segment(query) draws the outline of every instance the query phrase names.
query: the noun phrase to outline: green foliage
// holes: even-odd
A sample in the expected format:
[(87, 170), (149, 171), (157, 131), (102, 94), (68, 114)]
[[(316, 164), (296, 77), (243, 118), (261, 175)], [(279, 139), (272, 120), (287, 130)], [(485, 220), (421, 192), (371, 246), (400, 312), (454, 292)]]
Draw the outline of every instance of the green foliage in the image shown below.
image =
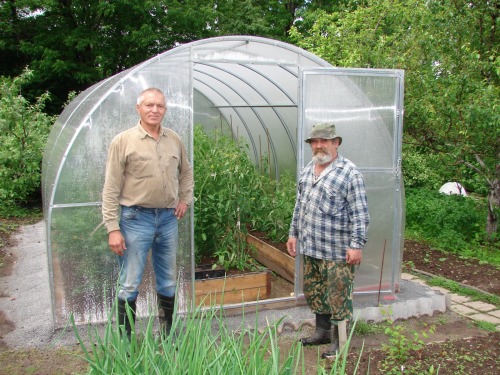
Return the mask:
[(293, 213), (296, 194), (296, 182), (294, 176), (285, 172), (280, 177), (279, 181), (267, 177), (263, 175), (259, 175), (260, 183), (259, 187), (261, 188), (262, 194), (255, 202), (255, 206), (254, 214), (251, 219), (252, 229), (259, 231), (265, 232), (267, 237), (275, 242), (286, 242)]
[(367, 335), (380, 333), (385, 331), (385, 327), (386, 325), (384, 321), (382, 324), (377, 324), (369, 323), (363, 320), (358, 320), (354, 328), (354, 331), (357, 336), (367, 336)]
[(2, 32), (0, 32), (0, 50), (3, 57), (0, 67), (0, 73), (12, 76), (18, 73), (24, 66), (29, 65), (37, 74), (28, 92), (30, 99), (38, 93), (49, 90), (54, 100), (53, 104), (49, 109), (50, 113), (59, 113), (69, 91), (80, 91), (99, 81), (144, 61), (149, 58), (182, 43), (215, 35), (213, 23), (216, 18), (216, 9), (212, 3), (202, 0), (141, 1), (137, 0), (92, 1), (74, 0), (70, 2), (28, 0), (21, 2), (1, 2), (0, 13), (2, 17)]
[(391, 322), (391, 326), (385, 329), (384, 333), (388, 336), (388, 343), (382, 345), (382, 350), (387, 354), (381, 365), (381, 372), (388, 374), (404, 374), (404, 366), (409, 357), (420, 350), (424, 347), (424, 342), (420, 337), (427, 338), (429, 333), (432, 334), (435, 330), (434, 326), (431, 326), (419, 333), (415, 331), (407, 332), (404, 326)]
[(197, 264), (203, 257), (216, 258), (219, 265), (227, 269), (234, 268), (242, 270), (254, 267), (248, 252), (246, 241), (247, 227), (267, 233), (270, 238), (276, 241), (284, 241), (287, 237), (295, 200), (295, 181), (291, 175), (283, 175), (279, 182), (260, 172), (249, 159), (247, 152), (247, 146), (217, 132), (209, 135), (204, 132), (201, 126), (195, 126), (194, 132), (195, 218), (195, 250)]
[(194, 128), (194, 136), (195, 216), (195, 236), (196, 258), (197, 263), (202, 257), (217, 257), (217, 262), (225, 268), (235, 268), (243, 270), (251, 266), (250, 258), (246, 252), (246, 227), (243, 223), (247, 222), (255, 196), (249, 188), (256, 171), (243, 150), (231, 139), (216, 133), (210, 138), (199, 125)]
[(484, 194), (495, 189), (495, 183), (500, 177), (498, 163), (500, 131), (500, 81), (498, 31), (498, 11), (493, 2), (473, 2), (444, 0), (427, 2), (418, 0), (368, 0), (350, 11), (315, 11), (311, 28), (294, 27), (291, 31), (291, 38), (299, 46), (327, 60), (334, 66), (364, 68), (393, 68), (405, 70), (404, 155), (410, 159), (404, 161), (405, 182), (411, 187), (435, 188), (438, 183), (437, 175), (442, 175), (441, 183), (452, 180), (461, 182), (468, 191)]
[(472, 300), (479, 301), (483, 301), (494, 305), (498, 308), (500, 308), (500, 297), (495, 295), (482, 293), (476, 290), (460, 284), (454, 281), (440, 277), (433, 277), (426, 280), (426, 283), (431, 286), (436, 286), (444, 288), (450, 291), (450, 292), (470, 297)]
[(407, 146), (403, 150), (403, 161), (402, 159), (404, 182), (406, 188), (424, 188), (438, 190), (443, 183), (447, 181), (457, 181), (457, 178), (446, 177), (450, 170), (449, 166), (443, 164), (437, 156), (432, 154), (424, 153), (419, 152), (415, 147)]
[(228, 0), (217, 3), (217, 13), (218, 19), (216, 23), (216, 29), (219, 35), (251, 35), (284, 40), (287, 36), (287, 33), (293, 22), (294, 18), (294, 9), (287, 9), (280, 0)]
[(26, 69), (23, 74), (13, 79), (0, 77), (0, 142), (2, 146), (0, 150), (0, 212), (6, 213), (7, 208), (27, 201), (30, 195), (40, 188), (41, 164), (45, 142), (54, 119), (43, 113), (45, 103), (49, 98), (49, 94), (44, 94), (38, 98), (34, 104), (30, 104), (22, 95), (23, 87), (32, 79), (32, 72)]
[(474, 321), (474, 325), (479, 328), (486, 331), (491, 332), (496, 332), (497, 330), (497, 325), (493, 323), (482, 321)]
[(442, 194), (434, 190), (422, 189), (406, 189), (406, 237), (425, 241), (437, 248), (448, 251), (457, 252), (462, 255), (477, 258), (498, 264), (498, 252), (492, 249), (492, 253), (484, 247), (486, 235), (484, 225), (487, 209), (485, 199)]

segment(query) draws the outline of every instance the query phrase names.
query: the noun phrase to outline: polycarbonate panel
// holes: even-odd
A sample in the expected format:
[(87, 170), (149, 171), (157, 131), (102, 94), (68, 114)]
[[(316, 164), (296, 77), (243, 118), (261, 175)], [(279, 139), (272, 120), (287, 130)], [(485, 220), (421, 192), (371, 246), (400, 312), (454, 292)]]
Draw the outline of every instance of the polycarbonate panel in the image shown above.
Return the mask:
[[(314, 124), (326, 121), (334, 121), (337, 131), (342, 137), (344, 141), (339, 150), (361, 168), (393, 168), (396, 163), (395, 152), (395, 123), (398, 115), (395, 101), (399, 94), (398, 77), (367, 76), (365, 72), (360, 77), (351, 73), (346, 76), (311, 74), (307, 75), (307, 100), (309, 106), (305, 115), (305, 135)], [(350, 145), (356, 145), (355, 149)]]
[[(295, 174), (296, 160), (298, 73), (299, 67), (320, 66), (330, 66), (326, 62), (305, 51), (284, 43), (261, 38), (247, 37), (226, 37), (209, 39), (206, 43), (196, 43), (193, 49), (194, 70), (193, 75), (194, 92), (198, 91), (212, 103), (214, 108), (219, 110), (223, 123), (233, 128), (233, 134), (243, 137), (250, 147), (250, 156), (254, 162), (258, 162), (263, 156), (271, 160), (273, 172), (276, 176), (280, 176), (280, 170), (286, 170)], [(207, 118), (207, 128), (213, 128), (213, 119)]]
[[(186, 50), (170, 60), (153, 59), (112, 79), (92, 90), (88, 90), (75, 99), (77, 105), (70, 106), (71, 113), (60, 117), (67, 125), (55, 129), (51, 136), (57, 137), (56, 146), (51, 150), (52, 162), (58, 162), (55, 182), (45, 184), (46, 190), (53, 190), (47, 205), (49, 268), (51, 274), (55, 327), (65, 326), (70, 313), (74, 312), (77, 323), (106, 320), (115, 295), (115, 284), (118, 273), (116, 256), (112, 254), (107, 245), (107, 236), (103, 226), (100, 206), (107, 154), (107, 147), (114, 136), (124, 130), (137, 125), (136, 100), (141, 91), (149, 87), (158, 87), (166, 93), (168, 107), (164, 125), (173, 129), (181, 136), (190, 155), (192, 155), (192, 97), (190, 51)], [(181, 278), (179, 298), (179, 305), (186, 304), (191, 292), (182, 290), (186, 280), (191, 280), (192, 234), (192, 214), (179, 222), (178, 272)], [(146, 314), (154, 304), (156, 293), (153, 278), (149, 270), (141, 288), (140, 297), (137, 302), (139, 314)]]
[(57, 119), (48, 138), (43, 159), (43, 166), (42, 185), (43, 193), (44, 211), (47, 214), (48, 205), (53, 204), (53, 196), (56, 186), (54, 182), (58, 180), (61, 166), (64, 162), (63, 160), (68, 153), (75, 133), (78, 129), (77, 125), (80, 124), (81, 116), (88, 112), (100, 97), (119, 79), (122, 74), (120, 74), (111, 79), (105, 80), (92, 86), (79, 95), (67, 105), (64, 111)]
[[(234, 36), (236, 37), (227, 37), (215, 38), (207, 40), (210, 44), (200, 44), (194, 52), (193, 57), (195, 61), (199, 60), (220, 61), (237, 61), (246, 62), (253, 61), (262, 64), (267, 63), (271, 65), (286, 64), (299, 65), (302, 54), (296, 53), (299, 51), (297, 48), (278, 41), (255, 37), (250, 38), (246, 37)], [(304, 51), (306, 56), (310, 59), (319, 60), (314, 56)]]
[[(299, 168), (305, 166), (311, 159), (311, 147), (304, 142), (313, 125), (324, 122), (334, 122), (337, 133), (343, 140), (338, 152), (356, 164), (363, 174), (365, 181), (368, 200), (368, 206), (371, 220), (368, 233), (368, 241), (363, 252), (363, 262), (355, 275), (355, 295), (374, 295), (382, 293), (395, 293), (400, 276), (402, 248), (403, 212), (402, 202), (404, 198), (401, 177), (402, 108), (403, 98), (403, 72), (398, 70), (373, 70), (357, 69), (305, 68), (302, 72), (300, 96)], [(302, 293), (302, 280), (298, 279), (296, 293)], [(302, 258), (297, 258), (297, 267), (302, 267)]]
[[(69, 207), (51, 208), (51, 223), (52, 227), (50, 232), (51, 246), (51, 279), (54, 291), (53, 306), (56, 327), (60, 327), (67, 323), (72, 313), (77, 323), (105, 321), (112, 306), (115, 294), (116, 276), (118, 272), (118, 264), (116, 258), (107, 246), (107, 236), (104, 228), (101, 224), (101, 211), (99, 206), (75, 206)], [(145, 279), (145, 285), (150, 284), (151, 272), (149, 266)], [(144, 312), (144, 304), (139, 309)]]
[(398, 271), (399, 255), (399, 232), (400, 228), (395, 221), (400, 219), (398, 200), (395, 199), (397, 182), (394, 173), (390, 171), (373, 171), (363, 170), (362, 172), (365, 180), (369, 211), (371, 220), (369, 227), (368, 239), (363, 252), (363, 262), (357, 273), (355, 281), (355, 292), (364, 292), (378, 293), (379, 285), (385, 291), (394, 291), (393, 272)]

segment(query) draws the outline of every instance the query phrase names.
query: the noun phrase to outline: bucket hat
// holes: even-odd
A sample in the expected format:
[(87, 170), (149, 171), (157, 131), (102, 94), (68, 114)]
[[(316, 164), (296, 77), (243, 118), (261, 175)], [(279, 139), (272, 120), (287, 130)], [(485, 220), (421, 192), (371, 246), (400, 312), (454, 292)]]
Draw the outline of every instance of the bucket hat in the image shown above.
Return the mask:
[(339, 146), (342, 142), (342, 138), (336, 134), (335, 124), (329, 123), (320, 123), (313, 126), (310, 132), (309, 136), (305, 141), (306, 143), (310, 143), (312, 139), (318, 138), (325, 139), (332, 139), (339, 138)]

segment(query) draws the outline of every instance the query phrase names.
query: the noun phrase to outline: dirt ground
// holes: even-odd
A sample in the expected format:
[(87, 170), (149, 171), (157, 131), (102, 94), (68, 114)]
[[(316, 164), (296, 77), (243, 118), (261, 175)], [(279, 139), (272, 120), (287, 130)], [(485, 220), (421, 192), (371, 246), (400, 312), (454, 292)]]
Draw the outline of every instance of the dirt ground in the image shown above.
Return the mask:
[[(424, 373), (431, 365), (435, 368), (440, 367), (439, 374), (497, 374), (500, 367), (500, 332), (489, 333), (474, 326), (470, 321), (452, 312), (427, 316), (394, 323), (404, 328), (406, 334), (420, 334), (435, 325), (435, 332), (425, 339), (427, 346), (415, 351), (406, 344), (400, 348), (399, 358), (407, 353), (409, 357), (405, 362), (400, 373)], [(86, 373), (88, 367), (84, 360), (79, 357), (81, 350), (78, 346), (39, 349), (13, 350), (2, 344), (2, 336), (17, 328), (1, 310), (0, 312), (0, 374), (31, 374), (46, 375)], [(469, 260), (464, 260), (452, 255), (440, 253), (418, 243), (407, 241), (405, 245), (404, 263), (422, 271), (439, 275), (461, 283), (475, 287), (493, 294), (499, 295), (500, 269)], [(346, 373), (354, 373), (356, 365), (358, 374), (377, 374), (382, 374), (383, 360), (389, 358), (382, 346), (388, 342), (388, 337), (382, 331), (362, 336), (358, 334), (354, 337), (350, 347), (348, 367)], [(4, 245), (0, 250), (3, 263), (0, 267), (0, 278), (9, 275), (17, 260), (9, 252), (9, 247), (13, 245), (11, 238), (3, 236), (1, 239)], [(306, 374), (318, 374), (317, 358), (329, 345), (317, 347), (304, 347), (304, 357)], [(287, 354), (296, 334), (282, 334), (279, 343), (281, 352)], [(312, 328), (306, 326), (299, 336), (306, 336), (312, 332)], [(1, 290), (0, 299), (9, 299), (9, 290)], [(281, 287), (285, 289), (288, 287), (285, 282)], [(329, 366), (322, 360), (321, 365)]]

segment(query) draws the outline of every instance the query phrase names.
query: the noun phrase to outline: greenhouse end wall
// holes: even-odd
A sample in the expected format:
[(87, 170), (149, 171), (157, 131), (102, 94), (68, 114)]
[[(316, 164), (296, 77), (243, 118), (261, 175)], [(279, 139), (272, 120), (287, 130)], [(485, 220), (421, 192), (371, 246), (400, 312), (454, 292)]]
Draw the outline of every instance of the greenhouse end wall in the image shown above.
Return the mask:
[[(402, 122), (398, 113), (402, 107), (402, 93), (390, 91), (401, 89), (394, 81), (402, 82), (402, 71), (375, 72), (357, 71), (363, 78), (350, 75), (324, 81), (312, 73), (304, 78), (303, 71), (314, 68), (335, 70), (327, 62), (299, 48), (270, 39), (241, 36), (232, 36), (202, 40), (174, 48), (130, 69), (96, 84), (80, 94), (67, 106), (52, 129), (44, 155), (42, 180), (45, 218), (47, 230), (47, 248), (52, 294), (54, 323), (56, 327), (64, 327), (72, 313), (77, 323), (106, 321), (113, 307), (118, 269), (116, 256), (108, 249), (106, 233), (101, 219), (101, 197), (108, 143), (116, 134), (137, 124), (138, 118), (135, 108), (136, 98), (143, 89), (153, 86), (162, 89), (166, 93), (168, 109), (164, 125), (178, 132), (193, 159), (193, 124), (202, 124), (207, 133), (216, 128), (234, 137), (242, 137), (249, 146), (249, 157), (255, 162), (264, 157), (268, 159), (276, 179), (285, 171), (295, 172), (297, 165), (311, 158), (303, 142), (304, 134), (316, 119), (312, 114), (329, 106), (337, 114), (329, 119), (339, 120), (338, 113), (363, 113), (362, 118), (349, 122), (346, 115), (338, 126), (345, 143), (346, 156), (359, 163), (366, 178), (372, 222), (364, 265), (377, 271), (357, 274), (356, 289), (362, 292), (380, 284), (382, 266), (384, 291), (391, 293), (398, 281), (402, 247), (401, 232), (403, 191), (398, 177)], [(178, 307), (183, 311), (192, 308), (194, 288), (194, 218), (192, 209), (190, 215), (180, 221), (177, 268), (179, 274)], [(138, 315), (147, 315), (155, 309), (156, 297), (152, 267), (148, 264), (138, 300)], [(296, 268), (295, 296), (287, 299), (293, 302), (301, 294), (302, 282), (300, 268)], [(307, 88), (311, 84), (323, 88), (324, 95), (319, 96)], [(384, 245), (388, 255), (385, 263), (381, 266), (380, 257)], [(385, 149), (383, 153), (366, 154), (370, 147)], [(383, 93), (382, 97), (368, 94), (374, 89)], [(336, 97), (336, 103), (325, 101), (324, 97)], [(303, 104), (299, 103), (300, 94), (307, 98)], [(295, 267), (300, 267), (300, 256)], [(386, 79), (387, 73), (393, 81)]]

